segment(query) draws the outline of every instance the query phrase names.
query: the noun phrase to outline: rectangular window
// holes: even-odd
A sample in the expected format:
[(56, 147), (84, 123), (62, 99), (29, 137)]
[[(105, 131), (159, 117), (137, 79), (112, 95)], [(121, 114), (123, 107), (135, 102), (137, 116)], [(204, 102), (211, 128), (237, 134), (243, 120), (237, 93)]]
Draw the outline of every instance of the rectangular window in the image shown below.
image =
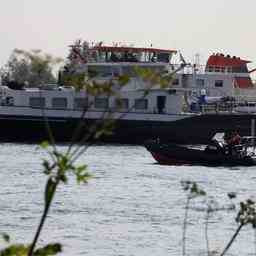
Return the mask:
[(120, 99), (116, 99), (115, 103), (115, 107), (118, 109), (128, 109), (129, 107), (129, 100), (126, 98), (118, 98)]
[(213, 72), (213, 67), (211, 66), (208, 67), (208, 72)]
[(135, 77), (136, 75), (136, 73), (133, 66), (123, 66), (122, 69), (122, 74), (124, 75), (128, 75), (130, 77)]
[(66, 109), (67, 107), (67, 98), (57, 97), (59, 98), (53, 98), (52, 101), (52, 108), (59, 109)]
[(74, 101), (74, 109), (81, 109), (79, 110), (86, 109), (88, 106), (88, 98), (84, 97), (80, 97), (82, 98), (75, 98)]
[(135, 109), (140, 110), (144, 110), (148, 108), (148, 100), (146, 99), (136, 99), (135, 102)]
[(175, 79), (172, 81), (172, 85), (179, 85), (179, 79)]
[(223, 80), (216, 80), (215, 83), (215, 87), (223, 87)]
[(169, 94), (173, 95), (177, 93), (178, 92), (174, 89), (169, 89), (168, 92)]
[(221, 68), (217, 66), (215, 68), (215, 72), (220, 72), (221, 70)]
[(30, 107), (35, 108), (44, 108), (45, 106), (45, 98), (39, 97), (30, 97), (29, 99), (29, 103)]
[(95, 108), (100, 109), (105, 109), (109, 108), (109, 102), (108, 98), (95, 98), (95, 100), (94, 104)]
[(199, 86), (204, 86), (204, 84), (205, 80), (203, 79), (196, 79), (196, 85)]
[(10, 96), (6, 97), (6, 105), (9, 106), (13, 106), (14, 104), (14, 98), (12, 97), (8, 97)]
[(90, 78), (99, 77), (112, 77), (112, 71), (111, 66), (88, 66), (88, 74)]
[(113, 74), (114, 77), (118, 77), (120, 74), (120, 67), (118, 66), (112, 66), (112, 70)]

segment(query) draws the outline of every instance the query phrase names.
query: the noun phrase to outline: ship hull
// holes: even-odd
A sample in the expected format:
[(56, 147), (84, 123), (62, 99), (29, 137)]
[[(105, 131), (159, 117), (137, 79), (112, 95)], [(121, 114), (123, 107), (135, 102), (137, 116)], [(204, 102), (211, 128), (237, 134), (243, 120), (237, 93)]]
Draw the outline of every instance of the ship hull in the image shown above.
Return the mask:
[[(104, 136), (99, 140), (105, 142), (140, 144), (149, 139), (154, 139), (159, 138), (171, 142), (187, 144), (203, 144), (208, 143), (210, 138), (216, 133), (223, 132), (228, 129), (232, 129), (237, 128), (242, 136), (251, 135), (251, 125), (252, 121), (256, 116), (252, 114), (212, 114), (210, 115), (196, 115), (189, 117), (181, 118), (175, 121), (133, 120), (120, 120), (114, 121), (113, 131), (111, 135)], [(14, 142), (18, 141), (31, 142), (39, 142), (43, 140), (49, 140), (49, 131), (47, 127), (48, 125), (56, 141), (65, 142), (71, 140), (74, 133), (81, 120), (78, 118), (60, 118), (54, 117), (48, 118), (28, 116), (24, 117), (18, 116), (11, 116), (2, 115), (0, 118), (0, 140)], [(90, 134), (89, 129), (93, 125), (102, 123), (99, 120), (89, 119), (84, 120), (80, 133), (76, 138), (78, 140)]]

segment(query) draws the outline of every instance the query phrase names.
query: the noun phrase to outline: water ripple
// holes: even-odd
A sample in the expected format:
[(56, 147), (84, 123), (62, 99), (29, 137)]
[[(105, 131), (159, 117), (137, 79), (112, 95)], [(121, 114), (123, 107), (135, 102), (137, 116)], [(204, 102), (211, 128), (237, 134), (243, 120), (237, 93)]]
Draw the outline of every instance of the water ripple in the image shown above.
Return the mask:
[[(40, 240), (41, 244), (60, 241), (64, 246), (64, 252), (60, 255), (135, 256), (152, 255), (157, 256), (174, 255), (181, 255), (182, 247), (182, 229), (185, 207), (186, 195), (182, 190), (180, 184), (181, 180), (190, 180), (195, 181), (207, 191), (207, 195), (217, 201), (219, 210), (214, 212), (208, 221), (208, 225), (211, 249), (220, 252), (236, 228), (235, 217), (237, 212), (223, 210), (232, 204), (227, 197), (227, 192), (234, 192), (238, 194), (237, 202), (256, 195), (256, 188), (255, 184), (256, 176), (254, 169), (250, 167), (228, 168), (222, 167), (218, 168), (194, 166), (166, 166), (156, 165), (150, 154), (141, 146), (99, 145), (90, 147), (86, 155), (82, 156), (79, 162), (87, 165), (94, 178), (86, 185), (77, 185), (74, 178), (70, 177), (68, 184), (59, 188)], [(25, 241), (31, 241), (43, 209), (46, 176), (42, 172), (41, 160), (47, 156), (41, 149), (34, 145), (3, 143), (0, 147), (1, 173), (0, 200), (1, 209), (0, 230), (7, 232), (18, 242)], [(192, 201), (189, 210), (187, 236), (187, 247), (189, 255), (205, 255), (206, 251), (204, 234), (206, 202), (202, 197)], [(234, 244), (230, 251), (230, 255), (249, 255), (254, 252), (252, 232), (246, 228), (241, 234), (239, 243)], [(66, 145), (60, 145), (61, 150), (65, 150)]]

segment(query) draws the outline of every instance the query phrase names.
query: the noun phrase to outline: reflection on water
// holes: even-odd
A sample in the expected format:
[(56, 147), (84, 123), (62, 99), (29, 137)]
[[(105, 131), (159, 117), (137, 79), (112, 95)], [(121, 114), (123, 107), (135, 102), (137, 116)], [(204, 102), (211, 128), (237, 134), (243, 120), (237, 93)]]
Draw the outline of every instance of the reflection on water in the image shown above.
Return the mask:
[[(65, 246), (62, 255), (90, 255), (105, 256), (122, 255), (126, 256), (145, 255), (163, 256), (168, 255), (181, 255), (182, 237), (182, 226), (184, 215), (185, 196), (180, 185), (180, 180), (194, 180), (207, 191), (208, 195), (214, 197), (220, 207), (227, 207), (231, 203), (226, 196), (228, 192), (235, 192), (239, 195), (237, 201), (250, 197), (254, 197), (256, 190), (256, 173), (254, 167), (220, 168), (193, 166), (162, 166), (155, 164), (153, 158), (142, 146), (123, 146), (101, 145), (91, 147), (85, 155), (81, 157), (80, 162), (88, 164), (90, 171), (94, 177), (87, 185), (76, 185), (74, 178), (70, 177), (69, 183), (59, 189), (44, 230), (40, 240), (41, 245), (50, 242), (61, 242)], [(44, 184), (47, 178), (42, 173), (41, 160), (47, 155), (35, 145), (15, 144), (0, 144), (0, 159), (1, 165), (0, 178), (1, 182), (0, 193), (1, 216), (0, 221), (1, 231), (9, 233), (15, 242), (30, 242), (32, 238), (42, 212)], [(199, 198), (192, 203), (189, 215), (187, 246), (188, 253), (192, 255), (204, 254), (206, 249), (204, 229), (205, 221), (205, 199)], [(234, 211), (218, 211), (210, 219), (209, 230), (210, 248), (219, 251), (224, 247), (236, 228), (234, 218), (236, 214)], [(235, 255), (248, 255), (255, 252), (253, 243), (254, 235), (249, 226), (241, 234), (230, 250)]]

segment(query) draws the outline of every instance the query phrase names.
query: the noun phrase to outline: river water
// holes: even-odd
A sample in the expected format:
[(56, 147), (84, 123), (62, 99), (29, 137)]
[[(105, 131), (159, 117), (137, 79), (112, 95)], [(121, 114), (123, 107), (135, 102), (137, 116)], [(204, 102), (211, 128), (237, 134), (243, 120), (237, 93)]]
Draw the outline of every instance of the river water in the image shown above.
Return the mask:
[[(238, 202), (247, 198), (254, 198), (256, 193), (256, 167), (218, 168), (191, 166), (162, 166), (155, 164), (154, 160), (144, 147), (123, 145), (92, 145), (85, 154), (80, 158), (79, 162), (87, 164), (93, 177), (87, 185), (77, 185), (74, 177), (70, 176), (68, 185), (61, 185), (57, 193), (44, 229), (39, 241), (41, 245), (51, 242), (62, 242), (64, 251), (59, 255), (128, 256), (149, 256), (182, 255), (182, 234), (186, 196), (181, 187), (180, 182), (184, 180), (196, 181), (207, 193), (207, 197), (196, 198), (191, 203), (188, 219), (186, 246), (187, 255), (206, 255), (205, 228), (205, 215), (206, 202), (211, 198), (218, 204), (216, 208), (223, 209), (213, 213), (209, 220), (208, 231), (210, 250), (221, 252), (234, 232), (237, 226), (235, 222), (236, 211), (228, 210), (232, 204), (226, 196), (228, 192), (235, 192), (238, 196), (234, 203)], [(0, 232), (6, 232), (11, 236), (12, 242), (31, 242), (42, 213), (43, 206), (44, 188), (46, 180), (41, 163), (46, 156), (45, 152), (36, 145), (26, 144), (14, 144), (6, 143), (0, 145), (0, 178), (1, 182), (0, 191)], [(229, 251), (230, 255), (251, 255), (255, 253), (255, 237), (251, 227), (245, 227)], [(59, 145), (60, 150), (66, 150), (66, 145)]]

